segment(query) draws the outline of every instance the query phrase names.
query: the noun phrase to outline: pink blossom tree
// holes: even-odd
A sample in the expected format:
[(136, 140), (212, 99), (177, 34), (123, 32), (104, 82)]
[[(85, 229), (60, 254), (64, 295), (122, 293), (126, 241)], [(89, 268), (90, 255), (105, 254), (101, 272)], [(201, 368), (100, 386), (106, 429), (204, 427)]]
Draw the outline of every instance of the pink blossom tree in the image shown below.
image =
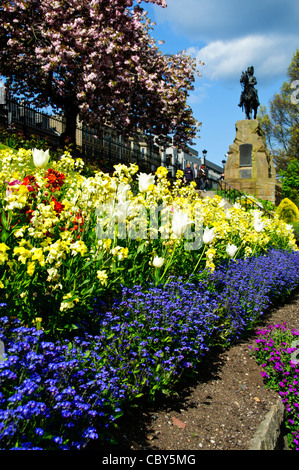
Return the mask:
[[(99, 130), (108, 124), (122, 134), (133, 136), (137, 129), (148, 135), (172, 136), (178, 148), (191, 143), (196, 135), (198, 125), (187, 102), (189, 91), (193, 89), (196, 70), (196, 62), (183, 52), (176, 55), (163, 55), (151, 35), (153, 25), (145, 12), (139, 5), (143, 0), (85, 0), (2, 0), (0, 6), (0, 74), (6, 78), (9, 90), (17, 97), (24, 96), (27, 102), (40, 106), (49, 106), (62, 112), (66, 121), (66, 133), (74, 143), (77, 116), (85, 124)], [(153, 3), (166, 7), (166, 0), (144, 0)]]

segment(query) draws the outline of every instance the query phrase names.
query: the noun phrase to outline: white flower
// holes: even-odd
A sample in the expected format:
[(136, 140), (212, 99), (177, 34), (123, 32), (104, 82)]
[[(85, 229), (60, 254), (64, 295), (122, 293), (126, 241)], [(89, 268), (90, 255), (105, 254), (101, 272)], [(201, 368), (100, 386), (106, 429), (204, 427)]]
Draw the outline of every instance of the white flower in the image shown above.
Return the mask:
[(254, 222), (254, 228), (257, 233), (261, 232), (264, 229), (265, 223), (258, 219), (257, 218)]
[(14, 236), (17, 237), (23, 237), (24, 235), (24, 231), (25, 233), (26, 228), (28, 228), (28, 226), (24, 226), (22, 227), (18, 230), (15, 233), (14, 231)]
[(173, 213), (172, 224), (172, 231), (176, 238), (181, 238), (182, 234), (183, 234), (187, 227), (189, 227), (191, 223), (194, 223), (188, 218), (188, 214), (180, 210), (175, 209)]
[(35, 149), (32, 150), (33, 154), (33, 160), (35, 167), (40, 168), (45, 168), (48, 163), (50, 157), (49, 153), (49, 149), (45, 151), (41, 150), (39, 150), (35, 148)]
[(206, 244), (208, 244), (212, 242), (214, 238), (215, 234), (215, 228), (209, 229), (207, 226), (204, 231), (203, 238), (203, 242)]
[(127, 202), (119, 202), (116, 207), (116, 215), (118, 218), (118, 222), (124, 222), (126, 219), (130, 203), (130, 201), (125, 201)]
[(119, 203), (120, 202), (126, 202), (127, 198), (127, 194), (131, 187), (129, 186), (131, 185), (125, 185), (124, 183), (120, 183), (119, 187), (118, 188), (117, 195)]
[(260, 210), (256, 209), (252, 211), (253, 213), (254, 220), (259, 220), (262, 214)]
[(225, 218), (227, 219), (231, 219), (232, 215), (229, 209), (228, 208), (225, 212)]
[(235, 255), (238, 249), (238, 247), (236, 245), (228, 243), (227, 247), (226, 248), (226, 252), (229, 257), (233, 258)]
[(155, 176), (144, 173), (140, 173), (138, 177), (139, 183), (139, 191), (142, 193), (147, 191), (149, 186), (155, 182)]
[(161, 257), (156, 256), (153, 258), (152, 265), (156, 268), (161, 268), (163, 266), (165, 259)]

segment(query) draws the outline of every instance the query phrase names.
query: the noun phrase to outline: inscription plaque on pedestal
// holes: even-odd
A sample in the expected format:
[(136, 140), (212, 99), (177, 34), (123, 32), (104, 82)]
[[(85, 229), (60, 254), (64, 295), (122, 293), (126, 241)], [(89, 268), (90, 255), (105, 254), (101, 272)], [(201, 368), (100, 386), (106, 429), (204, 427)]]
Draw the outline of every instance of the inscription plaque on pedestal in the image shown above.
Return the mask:
[(239, 146), (240, 160), (240, 164), (239, 162), (240, 167), (251, 167), (252, 165), (252, 148), (253, 148), (252, 144), (242, 144)]
[(233, 143), (229, 148), (227, 160), (225, 164), (225, 181), (229, 184), (243, 193), (252, 195), (260, 199), (271, 201), (274, 205), (278, 200), (278, 186), (276, 178), (276, 171), (270, 151), (267, 148), (266, 137), (258, 119), (239, 120), (236, 124), (236, 135)]
[(239, 177), (242, 179), (251, 179), (252, 177), (252, 169), (250, 168), (248, 169), (240, 169), (239, 173)]

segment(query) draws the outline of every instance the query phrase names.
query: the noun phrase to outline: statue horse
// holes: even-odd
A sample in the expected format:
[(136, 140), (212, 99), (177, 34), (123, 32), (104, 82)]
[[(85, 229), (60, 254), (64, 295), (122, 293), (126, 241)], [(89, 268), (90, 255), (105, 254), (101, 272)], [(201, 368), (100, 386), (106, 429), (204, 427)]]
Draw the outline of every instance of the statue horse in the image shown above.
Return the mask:
[(253, 75), (253, 71), (254, 71), (253, 67), (249, 67), (247, 72), (243, 72), (241, 77), (240, 82), (243, 87), (243, 91), (241, 95), (241, 98), (239, 106), (242, 107), (243, 111), (245, 107), (246, 118), (251, 120), (252, 116), (252, 112), (254, 112), (254, 119), (256, 119), (257, 111), (260, 103), (259, 102), (257, 91), (254, 86), (257, 83), (255, 78)]
[(255, 94), (252, 94), (252, 96), (250, 96), (244, 100), (244, 104), (246, 119), (252, 119), (252, 113), (254, 113), (253, 115), (253, 119), (256, 119), (258, 107), (259, 107), (259, 102)]

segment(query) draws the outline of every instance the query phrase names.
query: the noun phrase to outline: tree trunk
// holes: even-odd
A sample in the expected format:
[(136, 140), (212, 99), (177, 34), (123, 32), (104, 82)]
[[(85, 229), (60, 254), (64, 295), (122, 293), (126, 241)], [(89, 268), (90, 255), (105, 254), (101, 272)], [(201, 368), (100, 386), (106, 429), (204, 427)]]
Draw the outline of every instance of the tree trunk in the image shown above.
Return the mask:
[(71, 106), (66, 106), (64, 110), (65, 126), (65, 131), (61, 134), (60, 139), (60, 145), (65, 146), (65, 145), (69, 145), (71, 144), (73, 149), (76, 149), (76, 139), (77, 123), (78, 109), (76, 105), (69, 105)]

